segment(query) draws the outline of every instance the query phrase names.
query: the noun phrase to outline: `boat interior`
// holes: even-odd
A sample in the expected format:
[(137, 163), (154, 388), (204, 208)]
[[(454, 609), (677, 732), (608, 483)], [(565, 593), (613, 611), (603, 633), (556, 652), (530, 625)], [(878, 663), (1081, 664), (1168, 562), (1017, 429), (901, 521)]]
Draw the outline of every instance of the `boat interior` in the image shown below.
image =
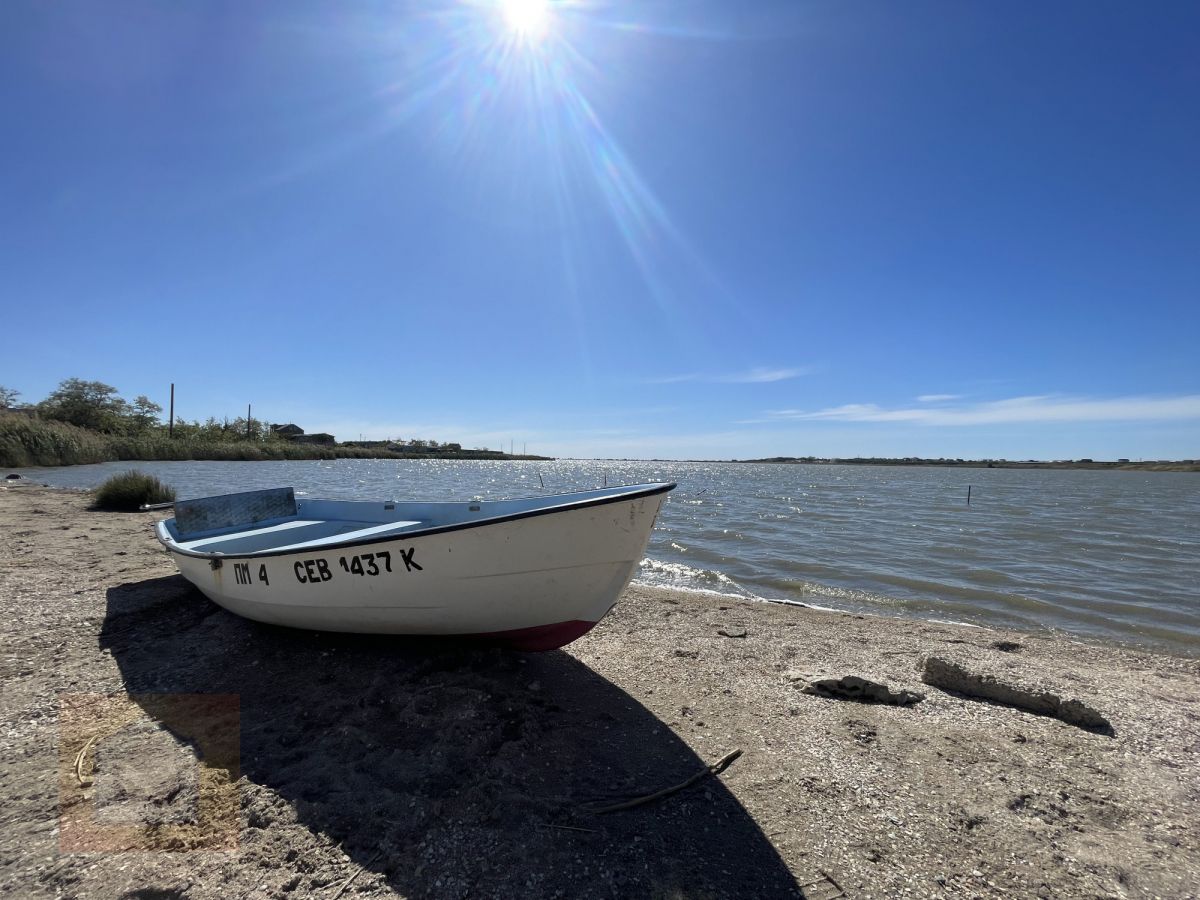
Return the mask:
[(325, 545), (378, 537), (413, 529), (426, 524), (420, 521), (402, 521), (380, 524), (359, 521), (311, 519), (296, 517), (280, 520), (269, 520), (258, 523), (256, 527), (247, 529), (245, 525), (219, 533), (211, 533), (175, 541), (181, 549), (204, 553), (241, 554), (270, 550), (274, 551), (311, 548)]
[(280, 488), (176, 502), (175, 517), (159, 523), (159, 534), (164, 543), (190, 553), (234, 555), (307, 549), (379, 538), (445, 526), (499, 518), (646, 491), (651, 485), (637, 485), (511, 500), (437, 502), (355, 501), (295, 498), (293, 488)]

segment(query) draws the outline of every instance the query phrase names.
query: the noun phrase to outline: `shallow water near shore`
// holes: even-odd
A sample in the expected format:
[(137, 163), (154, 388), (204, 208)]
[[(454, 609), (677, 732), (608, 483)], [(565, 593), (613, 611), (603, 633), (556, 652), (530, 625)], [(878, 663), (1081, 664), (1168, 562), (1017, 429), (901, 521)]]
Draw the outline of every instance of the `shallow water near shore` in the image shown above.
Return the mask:
[(19, 470), (27, 478), (59, 487), (94, 487), (113, 473), (137, 467), (175, 486), (181, 498), (286, 485), (313, 496), (365, 499), (457, 499), (540, 495), (596, 486), (666, 480), (678, 482), (660, 516), (637, 580), (645, 583), (880, 614), (1060, 632), (1200, 655), (1200, 476), (1193, 473), (600, 461), (508, 462), (437, 460), (341, 460), (257, 462), (145, 462)]

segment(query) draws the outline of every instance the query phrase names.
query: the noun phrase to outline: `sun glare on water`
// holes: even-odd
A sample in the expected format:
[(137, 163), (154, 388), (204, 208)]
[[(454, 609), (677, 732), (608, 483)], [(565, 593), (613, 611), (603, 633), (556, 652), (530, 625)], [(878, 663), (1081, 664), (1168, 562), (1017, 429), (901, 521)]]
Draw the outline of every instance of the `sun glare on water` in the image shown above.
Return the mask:
[(513, 34), (526, 40), (538, 40), (546, 35), (550, 24), (550, 0), (500, 0), (501, 11), (506, 25)]

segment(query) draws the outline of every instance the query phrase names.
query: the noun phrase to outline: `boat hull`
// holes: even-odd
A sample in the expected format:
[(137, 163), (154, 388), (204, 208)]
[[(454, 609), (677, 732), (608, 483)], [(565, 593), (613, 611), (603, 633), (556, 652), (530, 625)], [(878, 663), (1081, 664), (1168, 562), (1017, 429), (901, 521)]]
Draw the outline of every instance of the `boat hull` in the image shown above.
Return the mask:
[(482, 638), (522, 649), (543, 650), (563, 646), (590, 630), (613, 606), (639, 566), (664, 495), (660, 493), (427, 534), (402, 535), (351, 546), (300, 549), (276, 554), (214, 557), (186, 553), (166, 544), (183, 576), (214, 602), (237, 615), (266, 623), (306, 629), (381, 634), (432, 635)]

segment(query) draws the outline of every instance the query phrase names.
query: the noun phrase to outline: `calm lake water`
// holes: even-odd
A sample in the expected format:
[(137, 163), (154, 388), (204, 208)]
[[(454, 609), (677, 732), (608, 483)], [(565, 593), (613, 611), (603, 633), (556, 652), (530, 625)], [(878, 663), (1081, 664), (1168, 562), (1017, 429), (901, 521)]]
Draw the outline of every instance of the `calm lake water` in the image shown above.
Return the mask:
[(93, 487), (113, 473), (136, 467), (175, 485), (181, 499), (231, 491), (289, 485), (310, 496), (371, 499), (452, 499), (530, 496), (609, 484), (670, 480), (680, 484), (665, 504), (637, 580), (761, 599), (794, 601), (846, 610), (1042, 630), (1130, 642), (1195, 655), (1200, 654), (1200, 477), (1192, 473), (874, 467), (595, 461), (515, 462), (343, 460), (335, 461), (118, 463), (21, 471), (26, 477), (57, 486)]

